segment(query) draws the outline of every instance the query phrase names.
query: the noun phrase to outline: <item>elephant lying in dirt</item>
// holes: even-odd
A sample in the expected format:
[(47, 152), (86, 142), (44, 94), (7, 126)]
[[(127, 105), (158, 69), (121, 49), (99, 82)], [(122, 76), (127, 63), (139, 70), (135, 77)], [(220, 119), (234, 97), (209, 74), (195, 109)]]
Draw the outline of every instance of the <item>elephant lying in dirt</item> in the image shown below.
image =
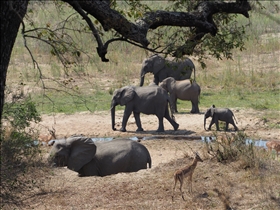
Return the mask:
[(127, 139), (119, 139), (103, 142), (93, 142), (92, 139), (82, 136), (73, 136), (66, 139), (56, 141), (51, 149), (48, 161), (55, 166), (60, 167), (67, 166), (68, 169), (78, 172), (80, 176), (103, 176), (120, 173), (121, 172), (135, 172), (142, 169), (147, 169), (147, 163), (151, 169), (151, 158), (149, 152), (145, 146), (140, 143)]
[(226, 125), (225, 130), (228, 130), (228, 125), (229, 123), (233, 125), (235, 129), (236, 132), (238, 129), (234, 122), (233, 118), (234, 118), (236, 122), (236, 120), (233, 113), (230, 109), (226, 108), (215, 108), (215, 105), (213, 105), (205, 112), (204, 119), (204, 128), (206, 131), (206, 119), (211, 116), (212, 118), (211, 122), (209, 126), (208, 130), (211, 130), (211, 127), (215, 122), (217, 131), (219, 130), (219, 120), (222, 121), (226, 122)]
[(195, 67), (192, 61), (188, 58), (187, 58), (183, 61), (175, 62), (164, 58), (156, 54), (155, 54), (144, 60), (142, 64), (142, 67), (140, 75), (140, 86), (143, 86), (145, 74), (149, 72), (154, 74), (154, 78), (153, 82), (157, 85), (161, 82), (166, 78), (168, 77), (172, 77), (178, 80), (190, 79), (192, 72), (194, 72), (194, 81), (195, 79)]
[(168, 77), (161, 82), (159, 86), (163, 88), (167, 91), (169, 92), (170, 96), (171, 108), (173, 112), (178, 112), (177, 107), (177, 98), (183, 100), (187, 100), (191, 101), (192, 105), (192, 108), (191, 113), (199, 113), (199, 108), (198, 106), (201, 89), (199, 85), (195, 82), (191, 82), (191, 80), (187, 79), (185, 80), (177, 81), (173, 78), (172, 77)]
[(114, 91), (111, 103), (111, 109), (112, 129), (115, 130), (115, 106), (120, 105), (122, 106), (125, 105), (125, 108), (122, 122), (122, 126), (120, 131), (125, 132), (126, 130), (126, 126), (128, 119), (132, 112), (133, 112), (137, 127), (138, 127), (137, 131), (143, 131), (140, 119), (140, 113), (149, 114), (153, 114), (157, 116), (159, 121), (159, 125), (157, 131), (158, 132), (164, 132), (163, 118), (166, 118), (171, 124), (176, 131), (179, 126), (175, 121), (172, 113), (171, 112), (172, 118), (170, 116), (168, 106), (170, 100), (167, 92), (163, 89), (155, 85), (140, 87), (132, 86), (128, 86), (118, 89)]

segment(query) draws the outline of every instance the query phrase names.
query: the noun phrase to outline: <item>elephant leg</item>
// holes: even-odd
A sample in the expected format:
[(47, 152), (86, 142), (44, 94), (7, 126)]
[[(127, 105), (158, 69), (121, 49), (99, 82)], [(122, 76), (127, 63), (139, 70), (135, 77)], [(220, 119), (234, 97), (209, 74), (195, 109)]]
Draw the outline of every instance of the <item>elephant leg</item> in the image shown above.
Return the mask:
[(126, 107), (124, 113), (122, 122), (122, 126), (120, 130), (122, 132), (126, 132), (126, 126), (128, 119), (132, 112), (132, 110)]
[(175, 108), (175, 112), (178, 113), (177, 106), (177, 98), (175, 98), (174, 106)]
[(133, 113), (134, 117), (136, 122), (136, 124), (138, 128), (136, 131), (143, 131), (143, 130), (140, 119), (140, 113), (134, 112)]
[(170, 97), (170, 107), (173, 113), (175, 113), (177, 108), (176, 103), (177, 103), (177, 99), (175, 98), (174, 94), (171, 94)]
[(192, 108), (191, 113), (196, 113), (196, 109), (195, 105), (193, 101), (191, 101), (192, 105)]
[(153, 81), (157, 86), (159, 84), (159, 80), (158, 76), (155, 75), (154, 77), (154, 81)]
[(211, 130), (212, 125), (215, 123), (213, 119), (213, 117), (209, 125), (208, 130)]
[(177, 128), (178, 130), (179, 124), (177, 123), (170, 117), (167, 107), (166, 108), (165, 116), (164, 116), (169, 122), (173, 127), (176, 132)]
[(234, 126), (235, 131), (238, 131), (238, 128), (235, 124), (233, 120), (231, 124)]
[(226, 124), (225, 131), (228, 131), (228, 127), (229, 123), (227, 121)]
[(164, 132), (163, 118), (164, 117), (161, 117), (157, 116), (159, 121), (159, 126), (157, 130), (157, 132)]
[(192, 108), (191, 113), (199, 113), (199, 111), (198, 102), (196, 101), (191, 101), (192, 105)]
[(216, 126), (216, 130), (219, 131), (220, 130), (219, 127), (219, 121), (217, 119), (215, 122)]

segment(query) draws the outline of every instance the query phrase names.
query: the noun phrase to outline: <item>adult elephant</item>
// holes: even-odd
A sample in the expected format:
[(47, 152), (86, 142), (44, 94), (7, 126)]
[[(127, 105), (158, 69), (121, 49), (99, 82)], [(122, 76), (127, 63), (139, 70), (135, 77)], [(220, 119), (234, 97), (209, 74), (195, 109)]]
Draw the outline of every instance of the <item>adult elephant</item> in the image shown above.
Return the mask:
[(170, 95), (171, 108), (173, 112), (178, 112), (177, 107), (177, 99), (186, 100), (191, 101), (192, 105), (191, 113), (199, 113), (199, 108), (198, 106), (201, 89), (199, 85), (195, 82), (191, 82), (189, 79), (178, 81), (171, 77), (168, 77), (161, 82), (159, 86), (165, 89)]
[(175, 121), (172, 113), (171, 112), (172, 118), (170, 116), (168, 107), (169, 103), (169, 97), (167, 92), (163, 89), (155, 85), (142, 87), (130, 86), (126, 86), (122, 88), (118, 89), (114, 91), (111, 103), (111, 109), (112, 129), (116, 131), (115, 124), (115, 108), (118, 104), (122, 106), (125, 105), (125, 108), (122, 122), (122, 126), (120, 131), (125, 132), (126, 130), (126, 126), (128, 119), (132, 112), (133, 112), (137, 127), (139, 128), (135, 131), (143, 131), (140, 119), (140, 113), (149, 114), (153, 114), (157, 116), (159, 121), (159, 125), (157, 131), (158, 132), (164, 132), (163, 118), (166, 118), (171, 124), (176, 131), (179, 126)]
[(142, 169), (147, 169), (147, 163), (151, 169), (151, 158), (149, 152), (145, 146), (137, 142), (127, 139), (119, 139), (103, 142), (93, 142), (92, 139), (82, 136), (75, 136), (65, 139), (56, 141), (51, 149), (48, 161), (55, 166), (60, 167), (67, 166), (68, 169), (78, 172), (80, 176), (105, 176), (122, 172), (135, 172)]
[(234, 126), (236, 132), (238, 129), (234, 122), (233, 118), (236, 120), (233, 113), (230, 109), (226, 108), (216, 108), (215, 105), (213, 105), (205, 112), (204, 117), (204, 128), (206, 131), (206, 120), (208, 117), (212, 117), (211, 123), (210, 124), (208, 130), (211, 130), (211, 127), (214, 123), (216, 126), (217, 131), (219, 131), (219, 121), (224, 121), (226, 124), (225, 130), (227, 131), (228, 129), (228, 125), (231, 124)]
[(192, 61), (188, 58), (187, 57), (184, 61), (178, 62), (171, 61), (164, 58), (156, 54), (148, 58), (143, 61), (140, 76), (140, 86), (143, 86), (145, 74), (149, 72), (154, 74), (154, 78), (153, 82), (157, 85), (161, 82), (168, 77), (172, 77), (176, 79), (174, 80), (179, 80), (190, 79), (193, 70), (194, 74), (194, 81), (195, 79), (195, 67)]

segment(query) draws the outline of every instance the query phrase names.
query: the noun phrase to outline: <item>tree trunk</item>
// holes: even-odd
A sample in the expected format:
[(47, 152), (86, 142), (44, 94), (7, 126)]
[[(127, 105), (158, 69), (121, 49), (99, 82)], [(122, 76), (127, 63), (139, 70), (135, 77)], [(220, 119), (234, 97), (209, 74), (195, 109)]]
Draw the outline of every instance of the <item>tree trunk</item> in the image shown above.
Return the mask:
[[(4, 94), (6, 82), (6, 76), (9, 63), (13, 47), (16, 39), (20, 24), (21, 24), (22, 20), (26, 13), (29, 0), (18, 0), (14, 1), (1, 1), (0, 15), (1, 23), (1, 53), (0, 58), (1, 56), (0, 79), (0, 119), (2, 123), (2, 117), (4, 102)], [(0, 123), (0, 127), (3, 125)]]

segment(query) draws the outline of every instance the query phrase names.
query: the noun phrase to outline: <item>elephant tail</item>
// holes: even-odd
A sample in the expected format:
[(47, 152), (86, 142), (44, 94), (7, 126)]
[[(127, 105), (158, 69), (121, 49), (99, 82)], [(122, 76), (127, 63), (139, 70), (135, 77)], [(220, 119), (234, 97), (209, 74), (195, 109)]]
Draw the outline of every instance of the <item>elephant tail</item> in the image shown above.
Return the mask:
[(194, 73), (194, 77), (193, 81), (194, 83), (196, 81), (196, 77), (195, 66), (193, 68)]
[(152, 166), (152, 161), (150, 155), (148, 158), (147, 164), (148, 162), (148, 167), (151, 168)]
[(198, 95), (198, 103), (200, 103), (200, 99), (201, 89), (199, 86)]
[(168, 112), (169, 112), (172, 119), (173, 120), (176, 122), (175, 115), (174, 117), (174, 112), (172, 111), (171, 106), (170, 98), (168, 96)]

